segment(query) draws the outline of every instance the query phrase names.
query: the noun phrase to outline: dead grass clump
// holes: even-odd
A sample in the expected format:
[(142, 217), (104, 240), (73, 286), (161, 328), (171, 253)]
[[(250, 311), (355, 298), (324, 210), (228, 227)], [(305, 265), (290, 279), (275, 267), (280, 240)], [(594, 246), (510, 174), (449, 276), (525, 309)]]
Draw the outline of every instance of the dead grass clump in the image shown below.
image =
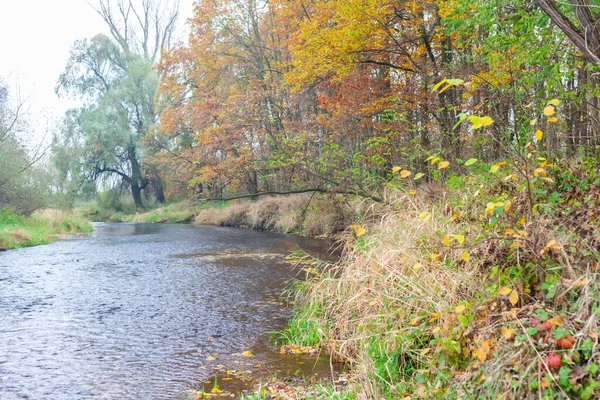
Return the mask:
[(198, 224), (203, 224), (223, 226), (241, 227), (246, 225), (246, 217), (249, 207), (249, 202), (235, 202), (223, 208), (214, 208), (202, 209), (195, 217), (194, 222)]

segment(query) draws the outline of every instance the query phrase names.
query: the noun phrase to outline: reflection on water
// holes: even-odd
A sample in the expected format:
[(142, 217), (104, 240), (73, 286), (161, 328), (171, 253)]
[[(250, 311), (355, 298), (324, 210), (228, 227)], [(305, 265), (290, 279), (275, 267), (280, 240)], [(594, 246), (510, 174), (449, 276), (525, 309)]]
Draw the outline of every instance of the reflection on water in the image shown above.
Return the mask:
[(284, 235), (225, 228), (181, 225), (117, 224), (96, 224), (92, 237), (65, 241), (46, 246), (10, 251), (0, 254), (0, 399), (71, 399), (94, 398), (123, 399), (163, 399), (182, 398), (186, 389), (205, 381), (220, 370), (239, 367), (241, 360), (235, 354), (252, 349), (256, 356), (246, 361), (248, 373), (259, 375), (291, 362), (306, 369), (307, 363), (299, 359), (282, 361), (264, 346), (266, 332), (280, 328), (288, 311), (274, 300), (294, 272), (281, 255), (298, 246), (311, 252), (324, 250), (324, 242)]

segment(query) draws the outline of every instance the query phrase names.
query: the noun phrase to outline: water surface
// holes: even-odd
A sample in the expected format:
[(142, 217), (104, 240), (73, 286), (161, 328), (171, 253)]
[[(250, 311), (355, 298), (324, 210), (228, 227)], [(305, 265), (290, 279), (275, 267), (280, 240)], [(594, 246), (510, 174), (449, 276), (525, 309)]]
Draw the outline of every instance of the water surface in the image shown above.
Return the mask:
[[(314, 360), (281, 360), (266, 346), (265, 332), (281, 328), (288, 311), (276, 300), (285, 283), (297, 273), (284, 259), (285, 254), (298, 246), (309, 251), (325, 251), (325, 242), (286, 235), (227, 228), (184, 225), (117, 224), (96, 224), (92, 236), (63, 241), (49, 245), (0, 253), (0, 399), (175, 399), (186, 398), (186, 391), (193, 387), (197, 389), (220, 370), (243, 371), (246, 376), (275, 372), (279, 364), (292, 368), (314, 364)], [(243, 351), (251, 351), (255, 357), (241, 357)]]

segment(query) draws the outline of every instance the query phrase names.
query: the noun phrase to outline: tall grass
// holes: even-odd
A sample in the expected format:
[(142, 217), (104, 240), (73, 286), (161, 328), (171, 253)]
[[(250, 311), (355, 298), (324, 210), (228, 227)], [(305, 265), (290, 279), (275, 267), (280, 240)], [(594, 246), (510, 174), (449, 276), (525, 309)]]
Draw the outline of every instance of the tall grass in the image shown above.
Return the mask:
[(42, 210), (29, 217), (25, 217), (17, 214), (9, 208), (0, 209), (0, 250), (4, 250), (50, 243), (58, 237), (64, 235), (87, 232), (91, 232), (92, 228), (88, 221), (77, 214), (69, 212), (56, 210)]

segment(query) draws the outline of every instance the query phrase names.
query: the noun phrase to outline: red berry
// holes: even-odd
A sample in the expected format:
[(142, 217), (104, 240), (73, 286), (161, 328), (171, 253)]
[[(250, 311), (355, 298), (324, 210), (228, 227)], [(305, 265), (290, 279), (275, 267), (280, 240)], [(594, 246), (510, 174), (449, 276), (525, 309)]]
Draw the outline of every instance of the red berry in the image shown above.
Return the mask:
[(554, 351), (550, 353), (548, 357), (545, 361), (546, 366), (550, 369), (555, 369), (560, 367), (562, 363), (562, 360), (560, 356), (554, 352)]
[(540, 330), (538, 331), (544, 332), (548, 331), (552, 329), (552, 326), (550, 322), (546, 321), (541, 324), (538, 329)]

